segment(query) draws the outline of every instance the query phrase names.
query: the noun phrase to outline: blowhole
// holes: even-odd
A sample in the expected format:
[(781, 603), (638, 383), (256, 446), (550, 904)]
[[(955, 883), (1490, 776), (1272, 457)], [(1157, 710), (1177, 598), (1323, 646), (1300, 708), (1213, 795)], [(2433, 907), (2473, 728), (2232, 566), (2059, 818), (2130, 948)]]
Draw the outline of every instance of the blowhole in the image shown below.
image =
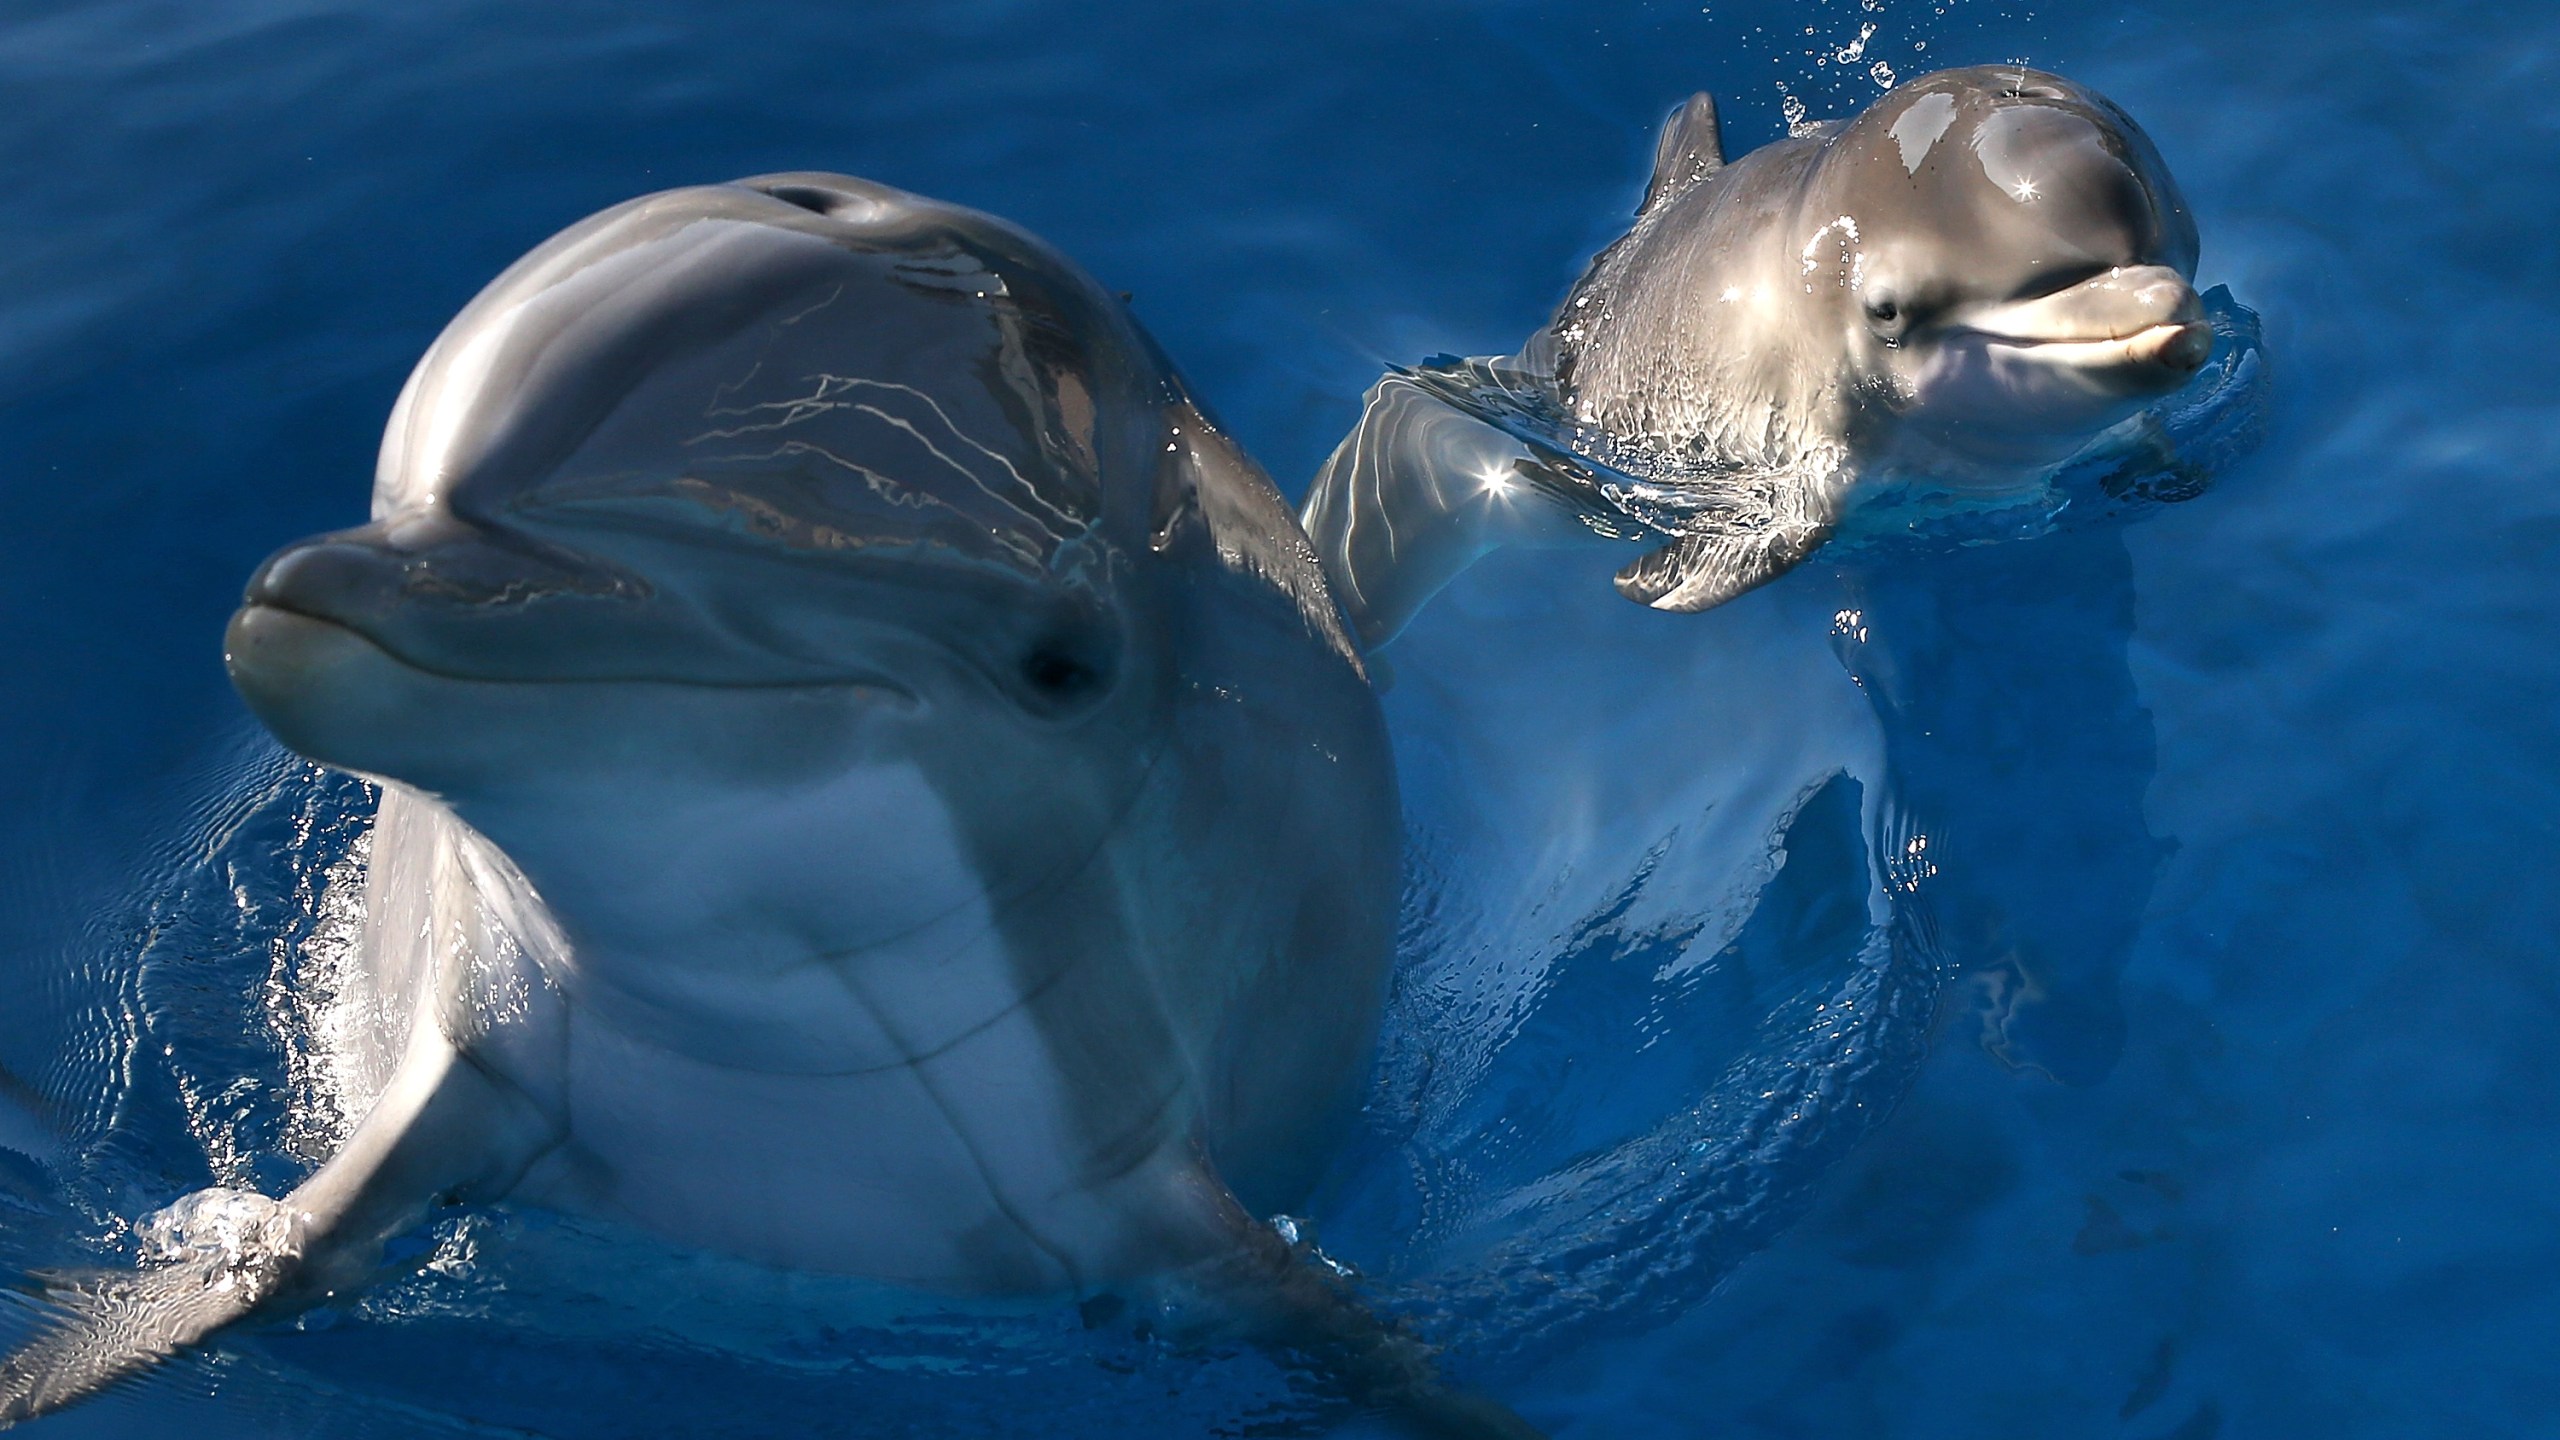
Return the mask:
[(1043, 647), (1032, 650), (1023, 660), (1022, 671), (1027, 683), (1046, 694), (1066, 699), (1089, 688), (1099, 679), (1097, 672), (1083, 661), (1061, 649)]
[(821, 215), (830, 215), (850, 198), (838, 192), (812, 185), (786, 184), (766, 188), (765, 193), (794, 206)]

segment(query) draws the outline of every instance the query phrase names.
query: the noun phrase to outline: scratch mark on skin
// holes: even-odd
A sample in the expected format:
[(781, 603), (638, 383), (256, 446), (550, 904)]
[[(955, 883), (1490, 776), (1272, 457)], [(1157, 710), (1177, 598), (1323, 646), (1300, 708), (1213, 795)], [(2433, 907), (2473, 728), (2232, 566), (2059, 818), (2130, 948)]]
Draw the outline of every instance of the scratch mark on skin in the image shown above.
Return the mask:
[[(828, 295), (805, 308), (780, 320), (778, 324), (782, 326), (795, 325), (804, 319), (830, 306), (842, 297), (846, 286), (840, 282), (832, 288)], [(759, 360), (758, 368), (762, 367)]]

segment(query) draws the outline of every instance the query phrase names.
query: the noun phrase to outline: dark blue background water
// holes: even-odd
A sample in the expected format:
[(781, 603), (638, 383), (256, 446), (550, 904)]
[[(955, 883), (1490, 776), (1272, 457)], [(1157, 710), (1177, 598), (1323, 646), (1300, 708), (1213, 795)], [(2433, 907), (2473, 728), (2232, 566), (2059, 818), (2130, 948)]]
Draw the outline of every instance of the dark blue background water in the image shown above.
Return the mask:
[[(1590, 978), (1674, 965), (1615, 931), (1606, 969), (1566, 915), (1495, 903), (1537, 872), (1536, 835), (1625, 836), (1641, 858), (1663, 793), (1787, 749), (1751, 719), (1861, 678), (1881, 751), (1846, 764), (1866, 785), (1806, 801), (1787, 864), (1818, 876), (1819, 824), (1848, 825), (1883, 781), (1943, 835), (1949, 971), (1919, 1068), (1872, 1082), (1873, 1127), (1774, 1179), (1740, 1257), (1673, 1286), (1671, 1323), (1565, 1336), (1488, 1370), (1482, 1383), (1562, 1436), (2538, 1436), (2560, 1432), (2559, 684), (2547, 606), (2559, 553), (2560, 15), (2528, 6), (2116, 5), (2042, 14), (1982, 4), (879, 5), (21, 4), (0, 20), (0, 600), (9, 660), (0, 737), (0, 1136), (0, 1175), (9, 1264), (50, 1262), (219, 1173), (291, 1181), (273, 1084), (222, 1085), (225, 1029), (263, 1024), (267, 932), (308, 919), (285, 862), (242, 872), (237, 857), (344, 846), (344, 800), (273, 768), (220, 676), (217, 635), (243, 576), (279, 542), (360, 519), (378, 429), (409, 363), (480, 283), (557, 227), (648, 188), (788, 168), (841, 169), (1005, 213), (1119, 286), (1241, 438), (1293, 489), (1342, 433), (1381, 363), (1514, 346), (1632, 207), (1656, 120), (1690, 90), (1715, 90), (1735, 149), (1778, 133), (1783, 94), (1841, 114), (1876, 92), (1865, 71), (2025, 58), (2106, 90), (2151, 130), (2200, 218), (2204, 274), (2263, 312), (2278, 379), (2266, 446), (2211, 493), (2130, 527), (1850, 574), (1821, 567), (1694, 624), (1550, 595), (1497, 565), (1416, 636), (1393, 702), (1422, 853), (1455, 866), (1478, 920), (1416, 922), (1416, 973), (1464, 971), (1470, 923), (1549, 960), (1537, 1024), (1439, 1121), (1384, 1112), (1365, 1144), (1485, 1134), (1532, 1090), (1564, 1131), (1653, 1105), (1740, 1031), (1688, 1030)], [(892, 1424), (817, 1367), (786, 1373), (484, 1345), (434, 1318), (262, 1340), (47, 1424), (61, 1436), (568, 1433), (933, 1433), (931, 1386)], [(1815, 886), (1720, 954), (1778, 970), (1832, 941)], [(1329, 1242), (1357, 1259), (1408, 1202), (1372, 1168), (1339, 1187)], [(1129, 1391), (1036, 1419), (1092, 1435), (1200, 1425)], [(190, 917), (228, 896), (239, 913), (220, 965)], [(1416, 1194), (1466, 1185), (1460, 1160), (1421, 1145)], [(1144, 1384), (1180, 1391), (1185, 1360), (1156, 1358)], [(1406, 1052), (1435, 991), (1405, 993)], [(1636, 870), (1583, 876), (1602, 901)], [(943, 1430), (989, 1423), (955, 1399)], [(1829, 633), (1852, 607), (1876, 638)]]

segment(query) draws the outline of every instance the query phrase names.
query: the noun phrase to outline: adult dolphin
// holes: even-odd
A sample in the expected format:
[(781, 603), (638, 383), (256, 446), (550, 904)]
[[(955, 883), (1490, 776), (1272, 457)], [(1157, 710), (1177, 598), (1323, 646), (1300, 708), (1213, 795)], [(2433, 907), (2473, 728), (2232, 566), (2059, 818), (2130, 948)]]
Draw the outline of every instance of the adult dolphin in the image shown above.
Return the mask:
[(1384, 643), (1446, 581), (1495, 546), (1646, 538), (1660, 547), (1620, 569), (1616, 587), (1631, 600), (1669, 611), (1703, 610), (1779, 575), (1890, 496), (1931, 510), (2013, 502), (2104, 442), (2155, 470), (2175, 464), (2157, 432), (2127, 433), (2127, 421), (2195, 376), (2213, 351), (2213, 332), (2193, 285), (2198, 233), (2158, 152), (2128, 115), (2095, 92), (2044, 72), (2006, 66), (1939, 71), (1894, 89), (1853, 120), (1813, 126), (1726, 163), (1712, 98), (1695, 95), (1668, 122), (1636, 225), (1597, 257), (1547, 325), (1516, 356), (1397, 372), (1371, 391), (1361, 420), (1317, 477), (1301, 516), (1366, 644)]
[(237, 688), (287, 746), (384, 785), (366, 882), (365, 981), (381, 999), (382, 1092), (334, 1158), (281, 1200), (220, 1190), (177, 1207), (182, 1257), (64, 1298), (70, 1316), (0, 1368), (0, 1421), (53, 1409), (245, 1317), (280, 1313), (366, 1282), (389, 1240), (447, 1201), (514, 1200), (618, 1219), (677, 1242), (768, 1263), (960, 1294), (1074, 1295), (1176, 1273), (1218, 1294), (1243, 1331), (1314, 1352), (1361, 1398), (1433, 1429), (1524, 1434), (1505, 1411), (1440, 1390), (1418, 1345), (1378, 1323), (1259, 1220), (1303, 1197), (1362, 1079), (1383, 997), (1399, 886), (1397, 797), (1379, 711), (1314, 557), (1269, 479), (1208, 419), (1126, 308), (1043, 242), (995, 218), (839, 175), (787, 174), (645, 196), (574, 225), (503, 273), (434, 342), (392, 411), (367, 524), (288, 547), (257, 571), (225, 640)]

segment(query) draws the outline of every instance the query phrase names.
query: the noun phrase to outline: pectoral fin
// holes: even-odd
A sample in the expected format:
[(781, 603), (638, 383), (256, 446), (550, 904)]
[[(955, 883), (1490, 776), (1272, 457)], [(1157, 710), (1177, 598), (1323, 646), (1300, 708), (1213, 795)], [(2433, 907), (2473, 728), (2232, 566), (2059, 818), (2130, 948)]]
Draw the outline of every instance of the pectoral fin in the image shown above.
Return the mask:
[(1614, 585), (1626, 598), (1659, 610), (1688, 613), (1713, 608), (1788, 571), (1827, 539), (1832, 531), (1827, 525), (1773, 530), (1684, 536), (1619, 570)]
[(1358, 425), (1331, 456), (1311, 487), (1298, 518), (1363, 646), (1372, 651), (1393, 639), (1433, 595), (1496, 548), (1620, 544), (1609, 528), (1619, 517), (1516, 437), (1457, 406), (1419, 375), (1395, 373), (1371, 389)]
[(0, 1428), (62, 1408), (198, 1342), (215, 1331), (246, 1316), (276, 1295), (302, 1257), (302, 1217), (282, 1202), (228, 1192), (202, 1192), (229, 1201), (254, 1202), (264, 1210), (250, 1220), (251, 1243), (229, 1252), (206, 1251), (141, 1271), (96, 1271), (50, 1277), (46, 1288), (54, 1323), (0, 1365)]
[(460, 1057), (421, 1005), (421, 1019), (399, 1073), (335, 1158), (282, 1200), (230, 1189), (198, 1192), (161, 1214), (168, 1257), (135, 1271), (90, 1272), (49, 1283), (50, 1324), (0, 1363), (0, 1428), (66, 1407), (246, 1319), (289, 1314), (372, 1278), (387, 1240), (414, 1227), (438, 1204), (455, 1195), (508, 1184), (548, 1139), (549, 1128), (525, 1096)]

